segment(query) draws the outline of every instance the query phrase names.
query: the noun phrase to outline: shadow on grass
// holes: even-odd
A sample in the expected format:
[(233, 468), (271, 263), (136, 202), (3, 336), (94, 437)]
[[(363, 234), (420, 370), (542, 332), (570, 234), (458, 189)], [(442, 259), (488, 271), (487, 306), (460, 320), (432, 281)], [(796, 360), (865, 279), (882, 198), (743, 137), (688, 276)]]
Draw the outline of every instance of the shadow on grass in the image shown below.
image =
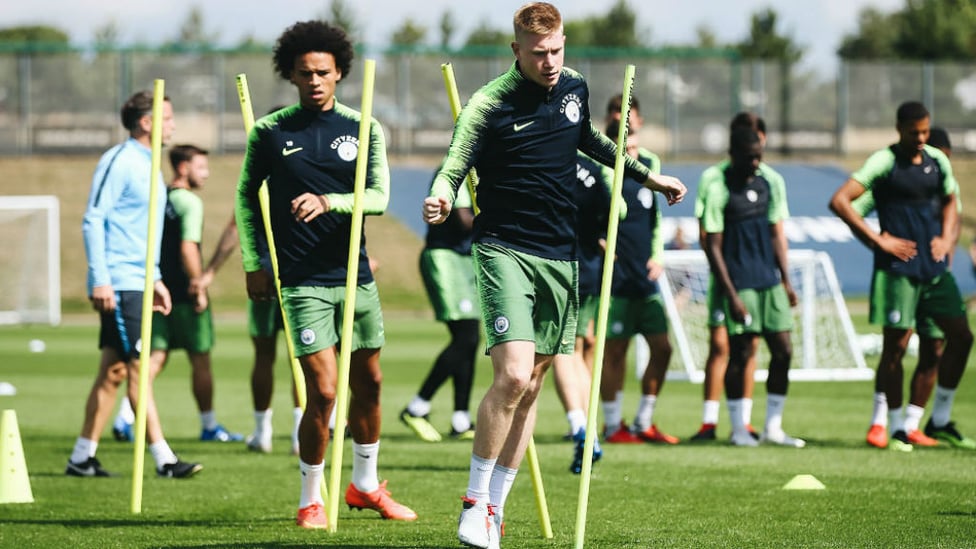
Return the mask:
[(936, 513), (939, 516), (954, 517), (958, 517), (971, 518), (976, 519), (976, 510), (972, 511), (944, 511)]
[[(279, 548), (310, 547), (309, 542), (295, 542), (291, 543), (273, 542), (256, 542), (252, 543), (209, 544), (203, 545), (163, 545), (157, 546), (163, 549), (203, 549), (226, 548), (240, 549), (261, 548)], [(348, 544), (333, 544), (326, 542), (322, 544), (335, 549), (375, 549), (376, 545)], [(415, 544), (405, 545), (390, 545), (384, 541), (383, 548), (396, 548), (411, 549), (427, 547), (434, 548), (445, 547), (441, 545), (419, 545)]]

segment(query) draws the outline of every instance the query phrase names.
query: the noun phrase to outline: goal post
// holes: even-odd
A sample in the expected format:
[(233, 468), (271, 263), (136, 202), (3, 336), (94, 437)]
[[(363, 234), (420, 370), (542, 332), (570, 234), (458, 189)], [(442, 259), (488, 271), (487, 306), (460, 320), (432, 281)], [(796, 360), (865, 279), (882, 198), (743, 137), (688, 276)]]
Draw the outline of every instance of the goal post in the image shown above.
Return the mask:
[(60, 324), (61, 314), (60, 257), (60, 230), (59, 203), (56, 196), (39, 195), (35, 196), (0, 196), (0, 270), (3, 274), (0, 284), (0, 324)]
[[(794, 309), (794, 327), (792, 332), (793, 356), (789, 378), (796, 381), (865, 380), (874, 379), (874, 371), (866, 365), (830, 256), (826, 252), (806, 249), (795, 249), (788, 252), (790, 278), (800, 302)], [(670, 336), (674, 351), (667, 378), (701, 382), (704, 378), (704, 365), (708, 352), (708, 313), (706, 299), (710, 272), (705, 254), (700, 250), (667, 250), (664, 256), (665, 273), (659, 280), (661, 292), (669, 322)], [(756, 379), (763, 380), (767, 377), (769, 358), (765, 345), (760, 343)], [(636, 360), (639, 375), (647, 363), (648, 351), (646, 343), (638, 336), (636, 350)]]

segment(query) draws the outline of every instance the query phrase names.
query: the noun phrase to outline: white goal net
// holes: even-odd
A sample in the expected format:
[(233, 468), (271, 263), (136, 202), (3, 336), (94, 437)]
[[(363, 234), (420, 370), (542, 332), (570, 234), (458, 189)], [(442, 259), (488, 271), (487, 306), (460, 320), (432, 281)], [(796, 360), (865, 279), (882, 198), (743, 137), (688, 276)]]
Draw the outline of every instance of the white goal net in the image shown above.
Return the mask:
[(0, 324), (12, 324), (45, 323), (55, 325), (60, 323), (61, 311), (60, 268), (60, 237), (59, 204), (56, 196), (0, 196), (0, 273), (4, 273), (0, 280)]
[[(790, 374), (791, 380), (858, 380), (873, 379), (874, 373), (865, 363), (830, 257), (826, 252), (810, 250), (790, 250), (788, 257), (791, 281), (799, 299), (798, 306), (794, 308), (794, 328), (792, 333), (793, 357)], [(669, 318), (669, 326), (674, 351), (669, 371), (669, 378), (701, 382), (704, 378), (704, 365), (708, 352), (708, 313), (706, 299), (710, 272), (705, 254), (699, 250), (668, 250), (664, 255), (665, 272), (660, 285)], [(762, 380), (766, 379), (769, 357), (765, 344), (760, 342), (756, 378)], [(638, 370), (646, 365), (648, 349), (642, 339), (638, 337), (636, 351)]]

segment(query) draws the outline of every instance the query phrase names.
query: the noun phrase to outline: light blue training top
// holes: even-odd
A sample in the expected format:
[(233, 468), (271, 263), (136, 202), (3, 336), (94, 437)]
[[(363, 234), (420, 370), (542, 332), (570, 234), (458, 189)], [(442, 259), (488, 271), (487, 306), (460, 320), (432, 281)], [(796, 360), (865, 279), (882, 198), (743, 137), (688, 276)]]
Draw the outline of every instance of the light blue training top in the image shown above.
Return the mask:
[[(114, 291), (143, 291), (145, 284), (145, 266), (147, 251), (151, 164), (151, 150), (134, 139), (130, 138), (104, 153), (95, 170), (82, 227), (88, 263), (87, 287), (90, 296), (94, 287), (111, 284)], [(166, 186), (161, 173), (158, 180), (155, 238), (155, 261), (154, 280), (160, 280), (159, 262), (166, 198)]]

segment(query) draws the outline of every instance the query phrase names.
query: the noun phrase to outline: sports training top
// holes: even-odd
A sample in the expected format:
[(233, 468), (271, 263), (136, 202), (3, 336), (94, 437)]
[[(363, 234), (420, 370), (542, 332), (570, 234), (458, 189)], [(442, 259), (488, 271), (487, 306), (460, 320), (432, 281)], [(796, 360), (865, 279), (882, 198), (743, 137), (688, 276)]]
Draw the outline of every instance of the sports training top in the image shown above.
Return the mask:
[[(151, 150), (130, 137), (122, 143), (113, 147), (103, 154), (95, 169), (87, 206), (83, 219), (82, 230), (88, 262), (87, 287), (90, 296), (94, 287), (110, 284), (114, 291), (143, 291), (145, 287), (145, 268), (148, 246), (148, 229), (150, 184), (152, 168)], [(164, 216), (166, 187), (161, 172), (158, 176), (155, 239), (155, 264), (154, 281), (162, 277), (158, 269)]]
[[(942, 201), (945, 197), (955, 193), (958, 187), (948, 159), (940, 149), (926, 145), (921, 152), (922, 161), (919, 165), (912, 164), (911, 159), (899, 154), (895, 144), (871, 155), (861, 169), (850, 176), (863, 185), (872, 196), (877, 210), (881, 230), (898, 237), (914, 241), (927, 251), (931, 238), (942, 235)], [(929, 253), (920, 252), (912, 259), (906, 262), (884, 252), (879, 248), (874, 251), (874, 268), (928, 282), (947, 270), (946, 260), (936, 262)]]
[[(304, 109), (298, 104), (279, 110), (258, 120), (251, 132), (238, 187), (236, 212), (245, 272), (261, 270), (255, 231), (262, 230), (257, 192), (262, 180), (268, 179), (269, 205), (280, 278), (282, 286), (345, 286), (356, 162), (359, 144), (358, 140), (360, 113), (336, 101), (333, 109), (323, 112)], [(385, 211), (389, 198), (389, 175), (383, 130), (374, 118), (370, 125), (370, 139), (363, 208), (365, 214), (379, 215)], [(325, 194), (331, 210), (308, 223), (296, 221), (291, 212), (291, 201), (304, 192)], [(359, 255), (358, 284), (370, 283), (373, 279), (363, 237)]]
[(766, 289), (780, 283), (781, 275), (775, 256), (769, 227), (789, 217), (785, 191), (785, 182), (779, 174), (770, 169), (759, 169), (749, 182), (729, 183), (729, 166), (723, 173), (723, 184), (711, 183), (699, 186), (699, 193), (704, 186), (706, 192), (702, 197), (704, 203), (703, 222), (706, 233), (723, 233), (722, 246), (722, 255), (732, 282), (736, 289)]
[[(564, 68), (556, 85), (549, 90), (525, 78), (515, 62), (509, 70), (484, 86), (474, 94), (459, 115), (445, 162), (432, 184), (429, 195), (453, 202), (457, 189), (470, 168), (476, 167), (480, 179), (476, 197), (480, 211), (474, 222), (474, 241), (499, 244), (540, 257), (558, 260), (576, 259), (576, 208), (573, 197), (576, 180), (576, 151), (580, 150), (601, 164), (613, 166), (616, 145), (592, 126), (588, 104), (589, 94), (584, 78), (572, 69)], [(627, 157), (626, 164), (629, 175), (643, 181), (648, 177), (647, 168)]]
[[(624, 177), (621, 195), (627, 205), (627, 216), (620, 221), (617, 238), (616, 259), (613, 272), (612, 295), (621, 297), (640, 298), (647, 297), (659, 291), (658, 283), (649, 279), (647, 264), (651, 258), (661, 262), (663, 254), (663, 239), (658, 229), (661, 215), (657, 194), (630, 177)], [(638, 161), (656, 173), (660, 173), (660, 160), (656, 155), (641, 147), (638, 152)], [(612, 170), (606, 168), (607, 176), (612, 177)]]
[(603, 171), (603, 166), (597, 164), (581, 153), (577, 153), (577, 182), (574, 198), (577, 208), (578, 266), (578, 296), (596, 296), (600, 294), (602, 266), (604, 255), (598, 240), (606, 237), (608, 217), (610, 205), (610, 190)]
[(168, 190), (160, 262), (163, 281), (169, 290), (174, 304), (191, 302), (188, 290), (190, 280), (184, 268), (182, 254), (182, 245), (184, 241), (194, 242), (199, 250), (201, 245), (204, 214), (203, 203), (199, 196), (185, 188), (172, 188)]

